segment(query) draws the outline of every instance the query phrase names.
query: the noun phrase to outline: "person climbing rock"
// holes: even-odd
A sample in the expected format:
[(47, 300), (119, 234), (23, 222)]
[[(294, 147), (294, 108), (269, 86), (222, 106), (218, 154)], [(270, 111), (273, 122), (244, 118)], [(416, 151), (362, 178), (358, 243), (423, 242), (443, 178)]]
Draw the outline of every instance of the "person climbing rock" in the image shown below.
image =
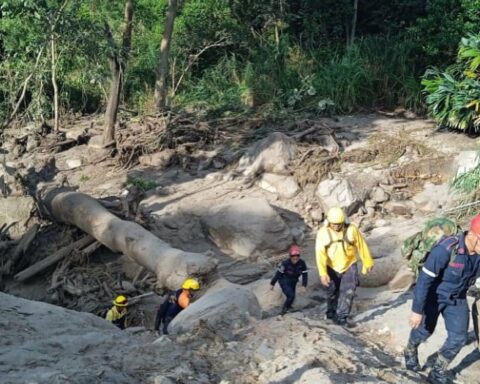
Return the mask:
[(301, 275), (302, 277), (302, 285), (303, 289), (306, 289), (308, 279), (308, 275), (306, 263), (300, 258), (301, 248), (297, 245), (291, 245), (289, 249), (289, 258), (283, 261), (279, 266), (275, 274), (270, 283), (271, 285), (271, 290), (273, 290), (276, 283), (278, 281), (283, 293), (287, 297), (281, 312), (282, 315), (291, 309), (293, 301), (294, 301), (296, 292), (296, 286)]
[(199, 281), (193, 278), (188, 278), (183, 283), (181, 289), (170, 292), (164, 302), (160, 306), (157, 312), (155, 322), (155, 330), (159, 331), (161, 325), (163, 322), (163, 334), (168, 334), (168, 326), (175, 316), (190, 305), (191, 299), (193, 298), (194, 292), (200, 289)]
[(128, 298), (122, 295), (118, 295), (113, 301), (113, 306), (107, 313), (105, 319), (111, 322), (119, 328), (123, 330), (127, 327), (127, 321), (126, 319), (128, 302)]
[(316, 240), (316, 260), (321, 282), (327, 289), (327, 309), (326, 318), (333, 320), (337, 325), (347, 326), (347, 319), (350, 313), (356, 289), (359, 283), (357, 263), (357, 252), (363, 264), (362, 274), (368, 274), (373, 267), (374, 263), (367, 244), (359, 230), (353, 223), (348, 223), (344, 211), (338, 207), (333, 207), (328, 211), (326, 223), (317, 233)]
[(469, 318), (469, 311), (466, 296), (468, 289), (480, 275), (480, 215), (476, 215), (471, 222), (469, 231), (453, 236), (445, 236), (432, 248), (423, 265), (416, 284), (409, 323), (412, 328), (404, 355), (406, 368), (413, 371), (421, 371), (418, 356), (418, 346), (429, 338), (435, 330), (439, 316), (442, 315), (447, 332), (447, 338), (443, 345), (430, 363), (431, 369), (428, 376), (429, 383), (440, 384), (453, 383), (453, 375), (447, 369), (449, 364), (455, 357), (467, 341)]

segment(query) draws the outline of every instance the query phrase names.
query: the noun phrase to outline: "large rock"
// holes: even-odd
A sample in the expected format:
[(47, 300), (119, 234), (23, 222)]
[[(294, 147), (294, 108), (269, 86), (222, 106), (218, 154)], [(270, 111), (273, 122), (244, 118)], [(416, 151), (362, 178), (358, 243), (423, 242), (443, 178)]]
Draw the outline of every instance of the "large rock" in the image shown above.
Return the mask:
[(270, 173), (264, 173), (258, 183), (259, 187), (270, 192), (277, 194), (282, 197), (287, 199), (292, 198), (300, 192), (300, 188), (292, 176), (287, 176)]
[(174, 318), (169, 327), (169, 331), (173, 333), (179, 333), (192, 330), (204, 322), (210, 326), (219, 329), (236, 329), (249, 323), (254, 318), (260, 318), (261, 314), (261, 310), (256, 296), (248, 289), (239, 285), (233, 284), (222, 279), (216, 282), (214, 286), (207, 291), (198, 301), (196, 301)]
[(212, 240), (219, 248), (233, 252), (239, 258), (255, 258), (259, 253), (271, 250), (278, 251), (286, 249), (292, 241), (292, 237), (288, 228), (283, 220), (275, 210), (263, 199), (254, 198), (252, 199), (244, 199), (212, 208), (200, 219)]
[(474, 151), (470, 150), (468, 151), (463, 151), (458, 154), (455, 160), (457, 165), (456, 177), (458, 177), (465, 173), (470, 171), (477, 167), (480, 163), (480, 151)]
[(338, 206), (344, 209), (348, 215), (352, 214), (359, 205), (359, 201), (354, 193), (351, 185), (347, 179), (337, 178), (325, 180), (319, 183), (316, 193), (317, 196), (321, 201), (325, 208), (329, 208)]
[(251, 147), (246, 152), (240, 159), (237, 170), (245, 176), (250, 177), (266, 172), (270, 172), (280, 174), (284, 174), (288, 173), (288, 165), (295, 155), (296, 151), (296, 145), (295, 140), (279, 132), (274, 132), (264, 139), (257, 142)]
[(14, 197), (10, 196), (5, 198), (0, 198), (0, 225), (5, 223), (8, 224), (14, 222), (18, 223), (12, 227), (9, 232), (12, 237), (17, 238), (21, 237), (25, 229), (27, 222), (30, 218), (35, 205), (33, 198), (25, 196), (26, 197)]
[(412, 200), (420, 211), (427, 213), (434, 213), (446, 208), (451, 202), (453, 200), (449, 190), (449, 186), (445, 184), (446, 185), (435, 185), (431, 183), (426, 183), (424, 186), (424, 190), (414, 196)]

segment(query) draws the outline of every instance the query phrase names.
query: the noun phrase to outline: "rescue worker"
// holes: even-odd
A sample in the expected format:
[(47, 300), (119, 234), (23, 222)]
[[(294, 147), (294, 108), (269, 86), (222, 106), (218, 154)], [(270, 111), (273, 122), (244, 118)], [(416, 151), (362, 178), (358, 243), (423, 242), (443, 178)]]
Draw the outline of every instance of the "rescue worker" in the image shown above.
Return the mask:
[(284, 260), (279, 266), (275, 274), (270, 283), (271, 285), (271, 290), (273, 290), (276, 283), (278, 281), (283, 293), (287, 297), (281, 312), (282, 315), (289, 311), (295, 298), (297, 284), (300, 276), (302, 276), (302, 284), (304, 291), (306, 288), (308, 280), (308, 275), (306, 263), (300, 259), (300, 255), (301, 251), (299, 245), (291, 245), (289, 249), (289, 259)]
[(198, 291), (200, 287), (198, 280), (191, 278), (187, 278), (183, 283), (181, 289), (169, 293), (165, 301), (160, 306), (157, 312), (155, 323), (155, 330), (159, 330), (163, 321), (163, 334), (168, 334), (168, 326), (175, 316), (177, 316), (181, 311), (189, 306), (194, 294), (194, 291)]
[(126, 319), (128, 302), (128, 298), (123, 295), (118, 295), (113, 302), (113, 307), (107, 312), (106, 316), (106, 320), (111, 322), (119, 328), (123, 330), (127, 327)]
[(427, 257), (417, 280), (409, 323), (412, 328), (407, 346), (404, 352), (406, 368), (413, 371), (421, 370), (418, 359), (418, 346), (429, 338), (434, 332), (440, 313), (444, 320), (448, 338), (430, 363), (431, 369), (428, 376), (429, 383), (440, 384), (453, 383), (452, 375), (447, 369), (448, 365), (455, 357), (467, 341), (469, 318), (469, 312), (466, 295), (468, 289), (480, 275), (480, 214), (471, 220), (470, 231), (459, 235), (443, 237), (432, 249)]
[(333, 207), (328, 211), (325, 225), (317, 231), (316, 242), (316, 260), (321, 282), (327, 289), (327, 309), (326, 318), (333, 320), (337, 325), (347, 326), (347, 319), (351, 311), (354, 295), (359, 282), (357, 263), (357, 252), (363, 264), (362, 274), (369, 273), (374, 264), (367, 244), (359, 230), (353, 223), (348, 223), (344, 211), (338, 207)]

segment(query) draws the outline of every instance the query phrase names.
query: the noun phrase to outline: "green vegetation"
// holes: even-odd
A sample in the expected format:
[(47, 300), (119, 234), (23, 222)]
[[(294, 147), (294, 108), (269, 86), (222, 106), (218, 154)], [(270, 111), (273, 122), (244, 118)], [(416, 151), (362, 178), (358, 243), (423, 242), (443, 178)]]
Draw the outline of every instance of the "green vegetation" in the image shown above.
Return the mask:
[[(443, 124), (462, 130), (478, 130), (479, 91), (478, 84), (478, 42), (480, 30), (480, 0), (407, 0), (359, 2), (352, 0), (183, 0), (177, 13), (171, 42), (167, 80), (169, 107), (219, 114), (225, 113), (310, 111), (318, 114), (347, 113), (368, 109), (404, 107), (421, 113), (425, 108), (420, 81), (426, 70), (434, 66), (448, 70), (429, 69), (423, 83), (430, 112)], [(134, 9), (130, 50), (125, 50), (121, 43), (125, 30), (124, 11), (127, 1), (87, 0), (11, 0), (0, 5), (0, 126), (11, 117), (26, 120), (48, 119), (54, 115), (54, 97), (58, 90), (60, 114), (101, 112), (105, 110), (112, 80), (111, 57), (118, 59), (125, 71), (122, 75), (121, 104), (127, 109), (142, 113), (156, 109), (154, 98), (162, 35), (165, 29), (169, 0), (132, 0)], [(459, 60), (453, 67), (459, 42), (463, 36)]]
[(89, 176), (87, 176), (83, 174), (82, 174), (79, 179), (80, 183), (84, 183), (88, 181), (90, 179)]
[(450, 187), (454, 190), (457, 197), (457, 205), (463, 207), (454, 212), (457, 217), (473, 216), (477, 214), (480, 200), (480, 165), (475, 168), (464, 173), (453, 180)]
[(147, 191), (153, 189), (158, 186), (157, 182), (139, 177), (128, 177), (127, 182), (127, 186), (134, 186), (142, 190), (143, 191)]

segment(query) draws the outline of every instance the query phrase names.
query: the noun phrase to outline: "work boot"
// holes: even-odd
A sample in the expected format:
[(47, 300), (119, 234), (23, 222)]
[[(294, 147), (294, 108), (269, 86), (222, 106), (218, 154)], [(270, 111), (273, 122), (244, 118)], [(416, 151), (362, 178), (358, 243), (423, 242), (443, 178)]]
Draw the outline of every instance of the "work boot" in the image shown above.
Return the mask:
[(283, 316), (284, 315), (288, 312), (289, 308), (283, 307), (280, 314), (281, 315)]
[(447, 370), (450, 361), (439, 353), (437, 357), (433, 364), (432, 369), (428, 376), (428, 382), (432, 384), (453, 384), (453, 376), (451, 372)]
[(415, 346), (409, 343), (405, 349), (404, 350), (405, 365), (407, 370), (410, 370), (416, 372), (420, 371), (421, 369), (418, 358), (418, 346)]

